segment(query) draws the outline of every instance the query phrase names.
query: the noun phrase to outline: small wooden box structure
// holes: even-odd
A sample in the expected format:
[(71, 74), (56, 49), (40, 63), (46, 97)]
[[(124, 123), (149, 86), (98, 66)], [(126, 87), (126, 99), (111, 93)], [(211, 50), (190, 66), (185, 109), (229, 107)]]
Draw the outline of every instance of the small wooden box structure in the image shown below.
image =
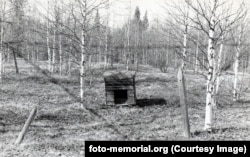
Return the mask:
[(129, 105), (136, 104), (136, 97), (135, 78), (136, 74), (135, 72), (127, 71), (111, 71), (113, 72), (108, 72), (104, 73), (105, 88), (106, 96), (106, 105), (116, 105), (114, 104)]

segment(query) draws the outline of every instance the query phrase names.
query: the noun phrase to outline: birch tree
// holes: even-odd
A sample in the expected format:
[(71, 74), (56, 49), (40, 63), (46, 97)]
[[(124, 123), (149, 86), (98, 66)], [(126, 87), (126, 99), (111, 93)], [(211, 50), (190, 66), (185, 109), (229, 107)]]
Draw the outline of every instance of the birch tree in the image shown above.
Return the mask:
[(57, 54), (57, 50), (56, 52), (58, 43), (57, 41), (58, 33), (58, 29), (60, 26), (60, 10), (58, 5), (58, 1), (56, 0), (54, 0), (53, 5), (53, 14), (54, 18), (53, 25), (54, 23), (53, 28), (53, 40), (52, 49), (53, 47), (52, 54), (52, 63), (51, 72), (54, 73), (56, 69), (56, 64)]
[(199, 60), (198, 62), (199, 50), (199, 41), (200, 37), (200, 33), (198, 30), (197, 40), (196, 44), (196, 48), (195, 61), (195, 72), (198, 72), (198, 64)]
[(208, 50), (208, 55), (207, 53), (208, 59), (208, 69), (207, 84), (206, 103), (205, 123), (204, 129), (208, 131), (211, 131), (212, 127), (212, 118), (213, 114), (212, 111), (212, 107), (214, 100), (214, 79), (216, 79), (212, 77), (214, 77), (215, 69), (214, 64), (215, 66), (215, 35), (214, 37), (215, 31), (215, 24), (216, 20), (215, 17), (217, 5), (217, 0), (213, 0), (212, 6), (212, 10), (211, 17), (209, 23), (209, 31)]
[(218, 75), (216, 68), (218, 64), (218, 60), (214, 59), (219, 56), (216, 52), (216, 48), (218, 47), (219, 40), (228, 32), (230, 28), (236, 24), (243, 16), (244, 10), (241, 5), (238, 10), (234, 11), (229, 8), (224, 6), (228, 3), (225, 1), (211, 0), (207, 2), (203, 2), (196, 0), (195, 3), (188, 3), (193, 12), (194, 17), (189, 18), (192, 23), (192, 27), (203, 32), (208, 36), (208, 44), (207, 51), (208, 65), (207, 82), (206, 99), (205, 118), (205, 122), (204, 129), (211, 132), (213, 124), (213, 108), (216, 104), (216, 79)]
[(4, 27), (5, 11), (6, 3), (5, 1), (1, 1), (0, 4), (0, 81), (2, 81), (3, 72), (4, 66), (3, 60), (4, 50), (3, 46), (4, 34)]
[(85, 66), (87, 50), (87, 33), (92, 29), (88, 28), (90, 27), (88, 24), (92, 14), (94, 13), (94, 11), (101, 7), (104, 7), (107, 3), (108, 1), (107, 0), (103, 0), (99, 2), (95, 1), (87, 0), (76, 0), (78, 7), (73, 9), (76, 9), (72, 11), (73, 14), (73, 18), (77, 21), (80, 26), (81, 32), (81, 36), (79, 39), (78, 37), (75, 33), (75, 36), (76, 40), (80, 39), (79, 44), (81, 48), (80, 56), (81, 59), (79, 64), (80, 66), (80, 96), (81, 106), (84, 107), (84, 89), (86, 88), (84, 83), (85, 75)]
[[(224, 34), (221, 38), (221, 42), (219, 50), (218, 60), (217, 69), (216, 67), (217, 71), (217, 81), (216, 79), (217, 83), (216, 81), (215, 96), (217, 96), (219, 92), (219, 91), (221, 76), (221, 71), (222, 59), (224, 46), (225, 42), (224, 44), (225, 41)], [(215, 103), (216, 105), (216, 102)]]
[[(142, 23), (142, 44), (141, 42), (142, 46), (143, 55), (142, 60), (142, 64), (144, 64), (145, 66), (146, 62), (145, 60), (146, 60), (145, 48), (147, 44), (147, 40), (145, 40), (147, 29), (148, 31), (149, 23), (148, 16), (147, 11), (146, 11), (143, 18)], [(167, 51), (167, 61), (168, 59), (168, 49)], [(168, 61), (167, 62), (168, 64)]]
[(48, 60), (47, 67), (48, 65), (48, 69), (51, 73), (52, 72), (51, 69), (51, 64), (52, 66), (51, 60), (51, 56), (50, 41), (50, 22), (49, 18), (50, 14), (50, 5), (49, 0), (48, 0), (48, 4), (46, 5), (48, 5), (47, 10), (47, 31), (46, 29), (47, 33), (46, 35), (47, 41), (47, 48)]
[[(190, 17), (190, 5), (188, 5), (190, 2), (190, 0), (182, 0), (177, 3), (173, 1), (171, 3), (165, 2), (165, 8), (169, 16), (166, 20), (167, 26), (169, 26), (173, 32), (172, 34), (172, 38), (178, 39), (178, 43), (175, 43), (179, 45), (180, 45), (181, 49), (178, 49), (178, 53), (181, 57), (181, 66), (184, 72), (185, 72), (186, 68), (186, 60), (188, 55), (187, 52), (187, 48), (188, 42), (187, 40), (189, 36), (189, 31), (188, 33), (189, 27)], [(168, 33), (168, 30), (166, 30), (167, 32), (165, 33)], [(176, 60), (175, 63), (177, 64)]]
[(87, 18), (86, 20), (87, 4), (87, 0), (83, 0), (82, 5), (83, 8), (82, 9), (83, 20), (82, 27), (82, 34), (81, 51), (81, 56), (80, 73), (80, 90), (81, 104), (83, 108), (84, 100), (84, 83), (85, 67), (85, 63), (86, 47), (86, 37), (87, 33), (86, 26)]
[(61, 15), (57, 18), (59, 18), (58, 23), (59, 21), (59, 72), (60, 76), (62, 76), (63, 60), (63, 45), (62, 47), (63, 43), (62, 44), (63, 40), (62, 42), (63, 38), (63, 24), (64, 26), (63, 22), (64, 24), (63, 15), (63, 1), (61, 1), (61, 3), (59, 5), (59, 15)]
[(109, 7), (109, 0), (107, 1), (107, 5), (106, 12), (107, 12), (106, 23), (105, 38), (105, 64), (104, 68), (106, 69), (107, 67), (109, 52), (108, 46), (110, 45), (108, 45), (109, 41), (109, 20), (110, 16)]
[(238, 85), (239, 77), (239, 70), (240, 58), (242, 51), (243, 42), (245, 30), (247, 25), (246, 20), (247, 19), (242, 19), (242, 20), (234, 32), (232, 32), (233, 41), (233, 45), (235, 45), (235, 56), (234, 69), (234, 73), (233, 90), (233, 101), (238, 101), (239, 99), (239, 95), (240, 93)]
[(129, 9), (129, 15), (127, 29), (127, 34), (126, 32), (127, 38), (127, 46), (126, 61), (126, 70), (129, 70), (129, 66), (131, 54), (130, 49), (130, 39), (131, 25), (131, 0), (130, 0)]
[(24, 9), (27, 3), (27, 0), (10, 0), (10, 6), (12, 10), (12, 28), (11, 28), (13, 32), (13, 39), (12, 39), (14, 42), (11, 46), (13, 53), (14, 62), (16, 71), (17, 75), (19, 72), (17, 61), (17, 55), (20, 54), (21, 54), (21, 50), (24, 39), (24, 18), (25, 14), (24, 13)]
[(184, 12), (184, 29), (183, 44), (183, 54), (182, 58), (183, 56), (182, 61), (182, 68), (185, 72), (185, 66), (186, 66), (185, 62), (187, 55), (187, 44), (188, 28), (189, 12), (189, 7), (188, 2), (190, 1), (186, 0), (185, 1), (185, 3), (186, 7), (185, 5), (186, 10)]

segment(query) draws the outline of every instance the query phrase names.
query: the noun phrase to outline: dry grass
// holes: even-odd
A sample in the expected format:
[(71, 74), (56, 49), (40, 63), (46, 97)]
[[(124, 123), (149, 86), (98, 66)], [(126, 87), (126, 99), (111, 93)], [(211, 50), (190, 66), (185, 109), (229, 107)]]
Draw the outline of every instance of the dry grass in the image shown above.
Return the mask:
[[(173, 70), (165, 74), (153, 71), (156, 69), (144, 67), (143, 72), (137, 72), (136, 83), (138, 104), (134, 106), (120, 107), (105, 107), (105, 100), (103, 79), (101, 70), (94, 75), (92, 87), (88, 85), (89, 77), (86, 80), (87, 87), (85, 92), (86, 96), (86, 100), (85, 104), (87, 111), (80, 108), (78, 98), (79, 88), (78, 77), (62, 77), (55, 75), (52, 77), (42, 74), (28, 71), (30, 67), (23, 63), (21, 70), (21, 74), (17, 75), (13, 73), (13, 66), (8, 65), (7, 74), (0, 87), (0, 151), (0, 156), (8, 157), (17, 156), (83, 156), (85, 140), (177, 140), (181, 139), (181, 118), (176, 78), (176, 74)], [(190, 72), (186, 76), (187, 81), (189, 112), (192, 137), (191, 140), (250, 140), (250, 115), (249, 117), (250, 107), (249, 96), (250, 92), (246, 90), (245, 94), (240, 103), (233, 103), (229, 95), (231, 82), (223, 83), (219, 106), (215, 112), (214, 130), (211, 134), (203, 131), (206, 83), (203, 77), (195, 75)], [(23, 142), (20, 146), (16, 147), (13, 144), (30, 112), (35, 105), (38, 105), (38, 113), (27, 134)], [(246, 81), (250, 77), (245, 77), (242, 82)], [(233, 78), (229, 74), (224, 77)]]

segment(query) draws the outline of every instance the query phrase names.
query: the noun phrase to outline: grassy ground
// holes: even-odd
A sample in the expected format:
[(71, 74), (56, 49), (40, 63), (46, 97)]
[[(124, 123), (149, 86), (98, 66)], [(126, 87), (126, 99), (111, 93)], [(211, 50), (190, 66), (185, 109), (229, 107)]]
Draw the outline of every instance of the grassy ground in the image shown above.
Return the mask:
[[(84, 140), (181, 140), (182, 131), (181, 128), (181, 120), (176, 73), (172, 70), (165, 74), (161, 73), (156, 69), (144, 67), (142, 72), (138, 72), (136, 77), (137, 105), (133, 106), (113, 107), (105, 107), (104, 83), (101, 70), (96, 69), (91, 86), (89, 84), (89, 76), (86, 80), (87, 87), (85, 92), (86, 98), (85, 106), (88, 110), (83, 110), (79, 104), (79, 83), (77, 76), (69, 77), (60, 77), (56, 75), (52, 77), (35, 71), (30, 72), (31, 66), (23, 63), (20, 68), (20, 74), (15, 74), (13, 65), (7, 65), (6, 75), (0, 86), (0, 156), (8, 157), (17, 156), (83, 156), (84, 152)], [(189, 113), (192, 137), (191, 140), (250, 140), (250, 92), (247, 87), (240, 102), (236, 103), (231, 101), (231, 85), (232, 75), (226, 74), (223, 78), (223, 84), (217, 107), (214, 116), (214, 129), (212, 133), (207, 133), (203, 131), (205, 108), (205, 98), (206, 84), (205, 79), (201, 76), (195, 75), (191, 72), (187, 72), (186, 78), (187, 82)], [(22, 144), (17, 147), (13, 145), (29, 114), (29, 113), (36, 104), (38, 107), (38, 113), (30, 128)], [(240, 80), (246, 88), (248, 84), (249, 75)]]

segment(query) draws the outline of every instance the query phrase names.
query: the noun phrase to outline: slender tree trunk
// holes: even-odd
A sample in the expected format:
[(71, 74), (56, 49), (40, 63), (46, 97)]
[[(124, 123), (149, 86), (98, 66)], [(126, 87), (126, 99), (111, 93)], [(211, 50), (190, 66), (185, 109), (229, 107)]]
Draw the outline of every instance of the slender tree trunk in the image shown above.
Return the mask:
[(72, 43), (72, 38), (70, 41), (70, 46), (68, 56), (68, 71), (67, 72), (70, 77), (71, 75), (71, 67), (73, 60), (73, 58), (71, 56), (73, 52), (72, 53), (73, 48)]
[(89, 68), (91, 71), (92, 65), (92, 55), (90, 53), (88, 60), (89, 58)]
[(157, 67), (158, 53), (156, 53), (156, 49), (153, 49), (153, 53), (155, 57), (154, 60), (154, 66)]
[(107, 67), (108, 62), (107, 64), (108, 60), (108, 35), (106, 35), (105, 49), (104, 62), (105, 66), (104, 64), (104, 69), (108, 68)]
[(234, 80), (233, 96), (233, 101), (238, 101), (239, 97), (238, 88), (238, 79), (239, 65), (240, 48), (238, 47), (237, 47), (235, 60), (234, 73), (235, 73)]
[(217, 97), (219, 90), (220, 85), (221, 73), (222, 56), (223, 56), (224, 41), (224, 37), (222, 35), (222, 44), (221, 42), (218, 58), (218, 65), (216, 70), (217, 72), (216, 88), (215, 91), (215, 106), (217, 103)]
[(185, 2), (187, 5), (187, 9), (185, 14), (186, 14), (184, 18), (186, 19), (184, 19), (185, 23), (184, 21), (185, 25), (184, 23), (185, 28), (184, 29), (183, 44), (183, 51), (182, 62), (182, 66), (181, 66), (184, 72), (185, 72), (186, 68), (186, 62), (185, 64), (186, 60), (185, 62), (187, 55), (187, 40), (188, 30), (188, 26), (189, 10), (189, 4), (188, 6), (187, 2)]
[(127, 38), (128, 39), (127, 48), (126, 62), (126, 70), (129, 70), (129, 66), (130, 54), (130, 20), (129, 18), (128, 25)]
[(61, 77), (62, 75), (62, 64), (63, 60), (62, 49), (62, 36), (60, 33), (59, 38), (59, 71)]
[(38, 66), (39, 64), (39, 48), (40, 47), (36, 46), (36, 60)]
[(52, 58), (52, 62), (51, 73), (54, 73), (55, 69), (55, 65), (56, 55), (56, 28), (54, 28), (53, 41), (53, 45)]
[(29, 63), (30, 61), (30, 52), (28, 48), (27, 50), (27, 57)]
[(127, 47), (126, 62), (126, 70), (129, 70), (129, 65), (131, 56), (130, 47), (130, 32), (131, 18), (131, 0), (129, 2), (129, 15), (128, 24), (127, 39)]
[(10, 63), (10, 49), (8, 43), (7, 46), (7, 62)]
[(170, 30), (168, 30), (168, 39), (167, 48), (166, 61), (166, 66), (170, 65), (169, 64), (169, 54), (170, 40)]
[(249, 75), (250, 71), (250, 55), (248, 51), (248, 53), (247, 66), (249, 68), (246, 69)]
[[(36, 46), (36, 56), (35, 61), (36, 59), (36, 65), (39, 66), (39, 47), (38, 43), (39, 41), (37, 33), (35, 36), (37, 38), (35, 40), (37, 45)], [(39, 28), (37, 24), (36, 26), (36, 30), (39, 30)], [(38, 25), (40, 22), (41, 21), (38, 21)]]
[(84, 87), (85, 70), (85, 63), (86, 47), (86, 33), (87, 35), (86, 28), (86, 21), (87, 23), (86, 19), (87, 1), (85, 0), (83, 2), (83, 21), (82, 36), (81, 51), (82, 51), (81, 54), (80, 72), (80, 94), (81, 102), (81, 106), (84, 107), (84, 89), (85, 85)]
[(233, 100), (236, 101), (238, 100), (238, 85), (237, 87), (238, 81), (238, 75), (239, 61), (239, 53), (237, 50), (236, 56), (235, 67), (234, 72), (235, 70), (234, 83), (233, 96)]
[(178, 67), (177, 66), (177, 56), (175, 51), (174, 53), (174, 65), (175, 67), (174, 68)]
[(19, 74), (18, 64), (17, 61), (16, 52), (17, 51), (13, 50), (13, 55), (15, 67), (16, 70), (16, 74)]
[[(51, 70), (51, 58), (50, 43), (50, 39), (49, 26), (50, 26), (49, 23), (49, 18), (47, 21), (47, 38), (46, 36), (47, 40), (47, 49), (48, 57), (48, 61), (47, 65), (49, 72), (53, 72)], [(48, 14), (47, 12), (48, 15), (48, 19), (49, 17), (49, 0), (48, 1)]]
[(98, 43), (98, 52), (99, 58), (98, 56), (99, 60), (99, 64), (100, 63), (102, 62), (102, 58), (101, 47), (101, 40), (99, 36)]
[(106, 26), (106, 33), (105, 31), (106, 35), (105, 33), (106, 38), (105, 41), (106, 39), (105, 48), (105, 64), (104, 68), (106, 69), (108, 64), (109, 52), (108, 53), (109, 49), (108, 51), (109, 36), (109, 19), (110, 15), (109, 8), (109, 0), (107, 2), (107, 17), (106, 21), (107, 19), (106, 23), (107, 21)]
[(140, 44), (139, 39), (140, 41), (139, 37), (140, 39), (139, 35), (140, 37), (140, 25), (138, 21), (137, 26), (136, 41), (136, 57), (135, 55), (136, 59), (135, 57), (136, 63), (136, 69), (138, 72), (139, 68), (139, 50), (140, 46), (139, 48)]
[(71, 60), (71, 54), (68, 54), (68, 58), (67, 67), (67, 72), (66, 72), (70, 77), (71, 75), (71, 63), (72, 65)]
[(3, 48), (1, 43), (0, 54), (0, 83), (2, 81), (3, 73)]
[[(36, 43), (37, 45), (36, 41), (37, 43), (37, 37), (36, 33), (34, 33), (34, 37), (33, 48), (32, 56), (32, 60), (35, 65), (36, 61), (36, 56), (37, 48), (36, 50), (37, 46)], [(36, 26), (34, 23), (33, 29), (36, 30)]]
[(0, 21), (1, 19), (0, 23), (1, 27), (0, 25), (0, 81), (2, 81), (3, 71), (3, 16), (2, 14)]
[(184, 35), (183, 39), (184, 37), (183, 42), (183, 54), (182, 58), (183, 56), (182, 61), (182, 67), (185, 72), (186, 65), (185, 60), (186, 60), (187, 52), (186, 48), (187, 44), (187, 32), (185, 31)]
[(4, 68), (5, 70), (4, 63), (4, 50), (3, 46), (4, 36), (4, 25), (5, 13), (6, 5), (6, 1), (2, 1), (4, 2), (0, 2), (1, 4), (0, 8), (1, 12), (0, 15), (1, 13), (0, 18), (0, 81), (2, 81), (2, 78), (4, 74)]
[(2, 78), (4, 74), (4, 68), (5, 70), (4, 63), (4, 50), (3, 46), (4, 36), (4, 23), (5, 15), (6, 1), (2, 1), (4, 2), (0, 2), (1, 4), (0, 8), (1, 10), (1, 14), (2, 12), (0, 19), (0, 83), (2, 80)]
[(233, 101), (238, 101), (239, 99), (238, 83), (238, 79), (239, 65), (240, 62), (239, 59), (241, 51), (241, 44), (242, 40), (241, 42), (242, 38), (241, 40), (243, 33), (243, 26), (240, 26), (240, 29), (238, 41), (236, 49), (235, 65), (234, 73), (235, 71), (234, 81), (233, 96)]
[(208, 131), (212, 131), (213, 119), (213, 114), (214, 98), (215, 82), (214, 84), (215, 79), (214, 77), (215, 69), (214, 64), (215, 66), (215, 50), (214, 46), (215, 22), (215, 7), (217, 0), (214, 0), (213, 9), (214, 9), (212, 12), (212, 17), (210, 23), (209, 37), (208, 46), (208, 67), (207, 86), (206, 100), (205, 123), (204, 130)]
[(113, 54), (114, 50), (113, 46), (111, 46), (110, 53), (110, 60), (111, 64), (110, 62), (111, 66), (112, 70), (113, 69), (113, 65), (114, 63), (113, 58)]
[(199, 68), (198, 64), (199, 50), (199, 43), (200, 33), (198, 30), (198, 35), (196, 45), (196, 49), (195, 62), (195, 72), (198, 72), (198, 66)]
[(206, 65), (205, 64), (205, 54), (203, 53), (202, 58), (202, 62), (203, 68), (202, 68), (204, 72), (204, 70)]

